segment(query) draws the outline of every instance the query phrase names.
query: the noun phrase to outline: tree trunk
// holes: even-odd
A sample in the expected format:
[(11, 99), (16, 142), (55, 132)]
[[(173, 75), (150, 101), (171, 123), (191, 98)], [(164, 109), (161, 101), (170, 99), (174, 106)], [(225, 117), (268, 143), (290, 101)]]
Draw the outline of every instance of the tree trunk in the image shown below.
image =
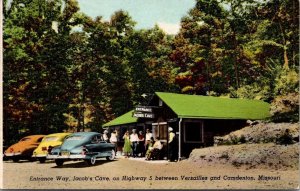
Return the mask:
[(289, 69), (289, 62), (287, 54), (287, 49), (285, 45), (284, 48), (284, 63), (283, 68), (285, 69)]
[(234, 30), (233, 34), (234, 36), (233, 40), (234, 38), (234, 68), (235, 72), (236, 84), (236, 89), (238, 89), (240, 85), (239, 84), (239, 77), (238, 70), (238, 66), (237, 59), (238, 61), (237, 56), (238, 56), (237, 53), (238, 55), (237, 45), (236, 34)]
[(280, 28), (282, 35), (283, 44), (284, 46), (283, 45), (284, 52), (284, 56), (283, 54), (284, 58), (284, 63), (283, 67), (284, 69), (288, 69), (289, 67), (289, 62), (287, 54), (287, 46), (288, 44), (285, 38), (285, 33), (282, 27), (281, 23), (279, 23)]

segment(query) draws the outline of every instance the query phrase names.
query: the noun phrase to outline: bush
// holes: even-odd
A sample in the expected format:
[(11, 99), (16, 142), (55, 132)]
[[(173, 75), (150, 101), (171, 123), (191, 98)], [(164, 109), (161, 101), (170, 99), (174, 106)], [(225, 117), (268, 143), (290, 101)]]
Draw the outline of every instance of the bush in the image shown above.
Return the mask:
[(222, 155), (218, 158), (223, 159), (229, 160), (229, 155), (226, 153), (222, 153)]
[(230, 133), (229, 137), (231, 141), (232, 145), (233, 143), (234, 145), (239, 143), (239, 138), (235, 135), (231, 135)]
[(263, 85), (256, 83), (252, 83), (254, 84), (246, 85), (242, 86), (236, 90), (233, 88), (229, 88), (230, 93), (230, 97), (237, 98), (252, 99), (261, 100), (265, 101), (270, 99), (272, 96), (272, 92), (269, 86), (267, 85)]
[(289, 93), (289, 94), (281, 96), (276, 97), (272, 102), (271, 105), (270, 110), (272, 117), (272, 121), (277, 122), (297, 122), (299, 119), (299, 93)]
[(298, 92), (299, 88), (299, 76), (297, 72), (295, 70), (291, 69), (282, 69), (276, 78), (275, 81), (274, 94), (277, 95), (285, 95), (292, 92)]
[(240, 140), (239, 139), (240, 143), (246, 143), (246, 139), (244, 135), (241, 135)]
[(278, 138), (277, 143), (283, 145), (293, 144), (293, 138), (289, 131), (289, 129), (286, 129), (285, 133), (284, 133)]

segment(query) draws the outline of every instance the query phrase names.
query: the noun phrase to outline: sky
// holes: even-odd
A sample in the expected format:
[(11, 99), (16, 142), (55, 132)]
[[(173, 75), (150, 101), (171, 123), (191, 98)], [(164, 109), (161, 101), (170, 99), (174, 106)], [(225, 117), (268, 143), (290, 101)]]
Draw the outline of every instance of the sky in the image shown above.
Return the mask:
[(163, 30), (168, 34), (175, 34), (179, 31), (181, 18), (186, 15), (191, 8), (193, 8), (196, 2), (195, 0), (78, 0), (80, 8), (80, 11), (94, 18), (97, 16), (102, 16), (105, 20), (109, 20), (111, 16), (116, 11), (121, 10), (127, 11), (132, 18), (136, 23), (135, 29), (148, 29), (153, 28), (156, 24)]

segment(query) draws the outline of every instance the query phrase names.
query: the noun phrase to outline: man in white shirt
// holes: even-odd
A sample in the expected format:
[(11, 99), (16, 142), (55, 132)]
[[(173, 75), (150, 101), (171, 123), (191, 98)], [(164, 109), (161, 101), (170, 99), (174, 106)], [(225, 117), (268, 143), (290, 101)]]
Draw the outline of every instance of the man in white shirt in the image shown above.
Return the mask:
[(152, 138), (153, 136), (149, 129), (147, 129), (146, 132), (146, 141), (150, 141), (151, 140), (151, 136)]
[(108, 142), (108, 138), (109, 140), (107, 133), (108, 135), (108, 131), (106, 130), (104, 130), (103, 135), (103, 137), (104, 141)]
[(116, 130), (111, 133), (110, 142), (111, 143), (115, 144), (115, 152), (117, 152), (117, 131)]
[(139, 140), (138, 135), (136, 132), (136, 129), (134, 129), (133, 128), (132, 133), (130, 136), (130, 140), (133, 152), (133, 156), (134, 158), (137, 157), (137, 145)]
[(150, 131), (149, 129), (146, 129), (145, 144), (145, 150), (147, 151), (150, 143), (151, 141), (151, 137), (152, 139), (153, 135)]

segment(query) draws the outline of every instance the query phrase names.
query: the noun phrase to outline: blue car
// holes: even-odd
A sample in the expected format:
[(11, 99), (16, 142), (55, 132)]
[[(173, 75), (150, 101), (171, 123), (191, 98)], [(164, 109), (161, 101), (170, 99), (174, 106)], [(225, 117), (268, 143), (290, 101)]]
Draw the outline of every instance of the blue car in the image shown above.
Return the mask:
[(77, 132), (79, 133), (74, 133), (68, 136), (61, 145), (53, 148), (47, 155), (47, 159), (54, 159), (57, 166), (62, 166), (65, 161), (76, 160), (80, 159), (86, 161), (90, 165), (95, 165), (97, 158), (105, 158), (108, 160), (114, 160), (115, 156), (115, 145), (111, 143), (108, 143), (103, 139), (102, 134), (95, 132)]

